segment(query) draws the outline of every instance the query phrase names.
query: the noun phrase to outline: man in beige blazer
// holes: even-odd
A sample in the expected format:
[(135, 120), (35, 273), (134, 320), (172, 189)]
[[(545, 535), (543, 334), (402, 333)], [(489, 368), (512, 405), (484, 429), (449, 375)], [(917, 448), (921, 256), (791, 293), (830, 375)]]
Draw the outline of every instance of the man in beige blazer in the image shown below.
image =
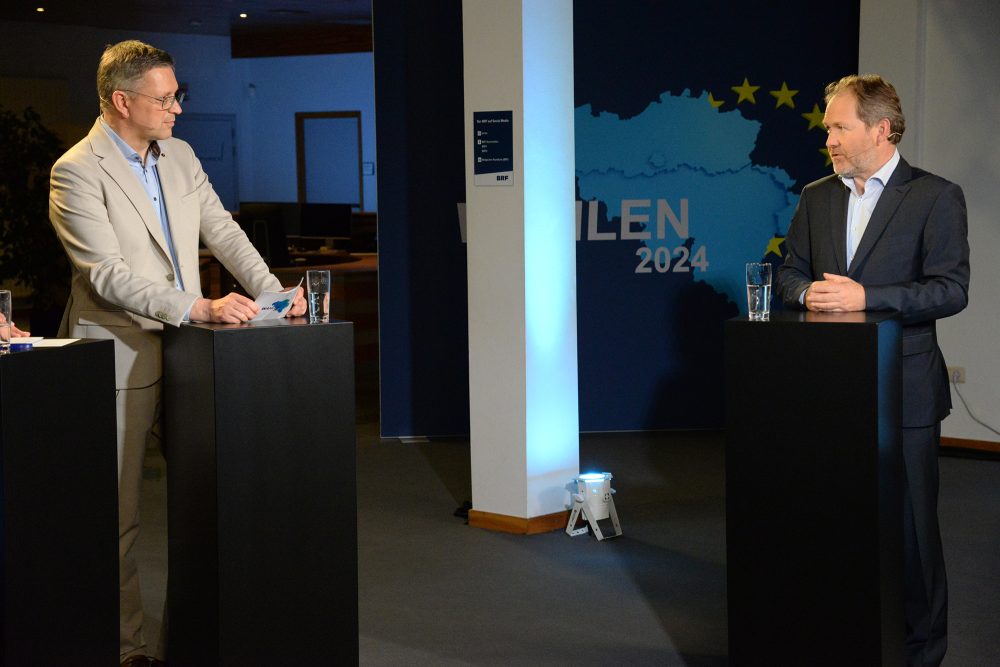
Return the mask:
[[(260, 310), (252, 300), (235, 292), (215, 301), (201, 297), (198, 249), (200, 240), (251, 295), (283, 289), (240, 228), (224, 208), (188, 143), (172, 138), (173, 125), (183, 109), (171, 55), (135, 40), (108, 46), (97, 69), (101, 113), (89, 134), (58, 160), (51, 172), (50, 219), (72, 263), (72, 288), (59, 335), (111, 339), (115, 341), (118, 424), (120, 615), (120, 657), (123, 665), (159, 664), (147, 656), (138, 575), (132, 551), (139, 529), (139, 497), (146, 440), (157, 419), (161, 360), (160, 333), (164, 325), (178, 326), (185, 321), (245, 323)], [(300, 288), (296, 290), (290, 315), (302, 315), (307, 307)]]

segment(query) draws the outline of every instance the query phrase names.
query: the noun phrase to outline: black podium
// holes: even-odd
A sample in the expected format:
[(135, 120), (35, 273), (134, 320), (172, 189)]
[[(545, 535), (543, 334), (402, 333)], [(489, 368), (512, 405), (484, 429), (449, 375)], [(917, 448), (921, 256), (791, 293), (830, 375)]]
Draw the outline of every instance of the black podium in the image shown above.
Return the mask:
[(725, 323), (727, 440), (726, 477), (729, 650), (731, 666), (903, 665), (904, 628), (902, 598), (902, 493), (900, 324), (885, 313), (774, 313), (770, 322), (752, 322), (742, 317)]
[(102, 667), (118, 663), (118, 569), (117, 476), (114, 347), (113, 341), (82, 340), (59, 348), (43, 348), (0, 356), (0, 576), (3, 632), (0, 664), (41, 666), (74, 665)]
[(345, 322), (310, 325), (303, 320), (280, 319), (252, 325), (189, 325), (165, 330), (163, 412), (168, 488), (168, 590), (169, 624), (168, 661), (179, 666), (226, 665), (358, 664), (356, 469), (352, 324)]

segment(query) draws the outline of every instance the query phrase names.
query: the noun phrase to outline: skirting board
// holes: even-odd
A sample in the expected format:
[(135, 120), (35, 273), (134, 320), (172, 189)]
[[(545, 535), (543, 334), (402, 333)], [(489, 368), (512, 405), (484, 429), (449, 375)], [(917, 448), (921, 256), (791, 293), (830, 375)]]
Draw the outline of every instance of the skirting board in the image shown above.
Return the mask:
[(1000, 454), (1000, 442), (996, 442), (979, 440), (948, 437), (940, 437), (941, 447), (983, 451)]
[(505, 515), (471, 509), (468, 514), (468, 521), (470, 526), (494, 531), (528, 535), (548, 532), (565, 529), (570, 514), (568, 510), (551, 514), (528, 518)]

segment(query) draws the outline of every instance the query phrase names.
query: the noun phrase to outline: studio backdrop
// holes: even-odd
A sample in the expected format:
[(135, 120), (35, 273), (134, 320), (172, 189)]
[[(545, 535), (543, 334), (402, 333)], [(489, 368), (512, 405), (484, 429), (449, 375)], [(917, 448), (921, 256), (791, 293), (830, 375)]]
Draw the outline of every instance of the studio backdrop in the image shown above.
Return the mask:
[[(723, 421), (722, 323), (746, 310), (744, 267), (747, 261), (783, 262), (783, 242), (802, 186), (831, 172), (822, 119), (824, 85), (858, 69), (858, 2), (838, 6), (834, 16), (798, 3), (713, 2), (697, 5), (670, 2), (579, 0), (574, 2), (577, 208), (577, 289), (580, 424), (583, 431), (719, 428)], [(435, 25), (454, 26), (462, 7), (458, 2), (441, 5), (442, 18), (406, 17), (385, 28), (400, 30), (396, 41), (375, 22), (376, 99), (379, 149), (381, 402), (383, 436), (467, 434), (468, 394), (466, 265), (454, 207), (464, 188), (461, 121), (447, 125), (416, 113), (432, 107), (444, 81), (461, 101), (461, 35), (428, 35)], [(405, 59), (401, 44), (433, 43), (440, 58), (433, 72), (403, 74)], [(379, 94), (393, 72), (407, 79), (395, 109), (385, 108)], [(436, 123), (442, 151), (427, 150), (428, 123)], [(395, 135), (383, 153), (383, 127), (393, 117)], [(436, 188), (414, 190), (433, 173)], [(399, 168), (387, 178), (382, 172), (389, 158)]]

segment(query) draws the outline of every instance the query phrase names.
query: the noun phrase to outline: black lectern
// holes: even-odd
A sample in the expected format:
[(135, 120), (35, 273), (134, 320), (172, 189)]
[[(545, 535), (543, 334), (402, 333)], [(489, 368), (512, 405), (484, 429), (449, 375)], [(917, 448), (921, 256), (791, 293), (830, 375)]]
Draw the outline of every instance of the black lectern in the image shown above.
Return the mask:
[(262, 666), (285, 664), (358, 664), (356, 485), (353, 346), (352, 324), (345, 322), (310, 325), (303, 320), (281, 320), (249, 325), (192, 325), (164, 331), (164, 426), (168, 487), (168, 658), (171, 664)]
[(118, 568), (117, 477), (114, 343), (109, 340), (83, 340), (58, 348), (43, 348), (0, 356), (0, 576), (3, 632), (0, 665), (63, 665), (102, 666), (118, 664)]
[(725, 323), (727, 425), (726, 474), (728, 599), (730, 664), (780, 666), (903, 665), (902, 548), (902, 494), (900, 325), (886, 313), (774, 313), (770, 322), (752, 322), (742, 317)]

